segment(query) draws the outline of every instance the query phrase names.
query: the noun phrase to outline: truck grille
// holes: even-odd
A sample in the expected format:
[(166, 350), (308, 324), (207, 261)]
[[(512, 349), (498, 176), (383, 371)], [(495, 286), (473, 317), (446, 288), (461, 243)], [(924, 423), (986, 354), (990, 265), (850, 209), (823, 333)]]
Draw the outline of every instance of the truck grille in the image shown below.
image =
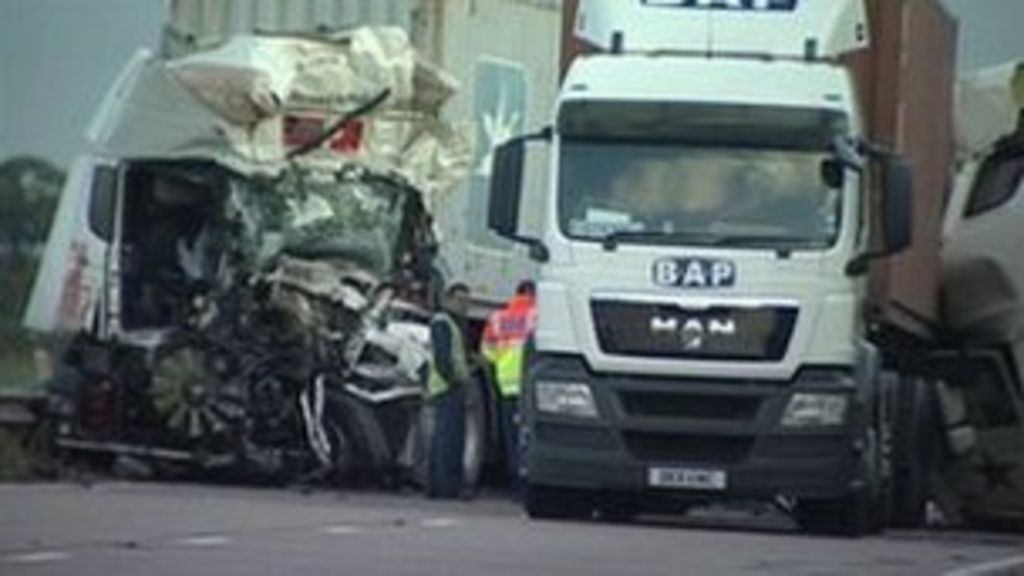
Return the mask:
[(611, 301), (592, 301), (591, 306), (599, 344), (603, 352), (616, 355), (688, 359), (723, 360), (780, 361), (784, 356), (797, 319), (797, 309), (793, 307), (759, 307), (755, 308), (723, 306), (697, 309), (688, 309), (673, 304)]
[(659, 462), (668, 463), (672, 462), (706, 464), (737, 464), (747, 459), (753, 447), (753, 439), (749, 437), (728, 437), (684, 434), (636, 432), (626, 432), (623, 436), (626, 448), (630, 455), (640, 461), (655, 463)]
[(754, 419), (762, 400), (756, 397), (722, 396), (639, 391), (621, 391), (619, 397), (625, 414), (630, 417), (677, 418), (742, 421), (748, 421)]

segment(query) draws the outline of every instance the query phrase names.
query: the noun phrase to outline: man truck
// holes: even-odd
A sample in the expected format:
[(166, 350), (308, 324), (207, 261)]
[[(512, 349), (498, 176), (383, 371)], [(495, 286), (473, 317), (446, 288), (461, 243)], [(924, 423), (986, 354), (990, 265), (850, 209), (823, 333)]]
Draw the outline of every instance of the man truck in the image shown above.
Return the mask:
[[(526, 245), (539, 268), (539, 322), (523, 397), (527, 474), (525, 510), (535, 518), (589, 515), (630, 516), (651, 500), (686, 505), (720, 499), (773, 499), (790, 503), (797, 522), (807, 529), (861, 534), (895, 523), (914, 524), (923, 518), (937, 402), (928, 361), (937, 312), (938, 226), (953, 161), (952, 117), (955, 25), (938, 3), (922, 0), (892, 2), (777, 0), (585, 0), (566, 4), (574, 38), (549, 128), (509, 141), (496, 152), (488, 223), (498, 234)], [(543, 193), (523, 190), (535, 171), (538, 156), (549, 165)]]

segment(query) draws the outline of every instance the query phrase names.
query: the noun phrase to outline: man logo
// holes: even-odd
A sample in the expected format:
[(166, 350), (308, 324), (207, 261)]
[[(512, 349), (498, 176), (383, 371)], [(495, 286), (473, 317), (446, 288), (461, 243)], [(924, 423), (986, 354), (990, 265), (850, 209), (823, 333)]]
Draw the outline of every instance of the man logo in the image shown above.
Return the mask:
[(731, 287), (735, 285), (736, 277), (735, 265), (731, 261), (694, 258), (665, 258), (655, 261), (653, 268), (653, 277), (654, 283), (660, 286), (690, 288), (714, 288)]
[(672, 316), (653, 316), (650, 321), (649, 327), (652, 334), (659, 336), (678, 336), (684, 350), (695, 351), (704, 348), (708, 337), (734, 337), (737, 333), (736, 321), (731, 318), (718, 318), (702, 319), (697, 317), (683, 318)]
[(685, 322), (680, 332), (683, 348), (689, 351), (703, 349), (706, 330), (702, 322), (694, 317)]

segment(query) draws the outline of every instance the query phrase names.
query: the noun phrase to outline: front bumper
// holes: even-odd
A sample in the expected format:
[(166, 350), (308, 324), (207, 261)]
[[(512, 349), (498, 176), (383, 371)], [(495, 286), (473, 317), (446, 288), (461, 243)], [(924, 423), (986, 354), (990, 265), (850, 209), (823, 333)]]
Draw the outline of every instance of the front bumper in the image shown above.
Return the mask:
[[(839, 498), (867, 487), (868, 470), (863, 465), (863, 412), (846, 371), (806, 370), (789, 382), (739, 381), (652, 378), (643, 376), (596, 374), (589, 371), (582, 359), (563, 356), (540, 356), (531, 372), (531, 380), (563, 380), (590, 383), (600, 416), (592, 419), (537, 413), (529, 382), (523, 394), (527, 428), (527, 471), (530, 484), (601, 491), (644, 493), (672, 493), (704, 498), (769, 498), (781, 494), (805, 498)], [(790, 397), (796, 392), (849, 393), (850, 403), (845, 424), (838, 426), (784, 430), (779, 423)], [(726, 473), (725, 489), (667, 489), (650, 485), (649, 473), (652, 468), (699, 469)]]

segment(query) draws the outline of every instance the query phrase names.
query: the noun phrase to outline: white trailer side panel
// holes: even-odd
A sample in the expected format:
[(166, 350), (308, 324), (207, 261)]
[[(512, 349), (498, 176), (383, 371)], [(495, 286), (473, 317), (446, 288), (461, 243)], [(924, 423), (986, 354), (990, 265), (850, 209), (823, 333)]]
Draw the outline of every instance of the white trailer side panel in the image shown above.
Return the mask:
[(164, 43), (164, 54), (175, 56), (200, 48), (220, 43), (229, 35), (250, 32), (293, 33), (311, 33), (322, 30), (335, 30), (370, 25), (391, 25), (411, 29), (414, 11), (420, 0), (170, 0), (168, 7), (167, 25)]
[[(561, 26), (561, 0), (476, 0), (467, 2), (425, 1), (434, 9), (423, 12), (431, 18), (424, 40), (433, 44), (421, 47), (458, 79), (462, 86), (448, 107), (449, 116), (473, 119), (476, 136), (474, 162), (469, 178), (450, 201), (436, 207), (443, 234), (443, 256), (449, 278), (468, 282), (477, 301), (497, 303), (511, 295), (517, 282), (533, 275), (533, 267), (523, 249), (499, 238), (486, 228), (491, 153), (496, 145), (513, 136), (536, 130), (548, 124), (558, 90), (558, 67)], [(523, 202), (532, 207), (544, 206), (539, 198), (546, 186), (543, 169), (531, 174), (527, 190), (537, 191), (538, 200)], [(527, 218), (540, 217), (540, 212), (531, 210)]]

